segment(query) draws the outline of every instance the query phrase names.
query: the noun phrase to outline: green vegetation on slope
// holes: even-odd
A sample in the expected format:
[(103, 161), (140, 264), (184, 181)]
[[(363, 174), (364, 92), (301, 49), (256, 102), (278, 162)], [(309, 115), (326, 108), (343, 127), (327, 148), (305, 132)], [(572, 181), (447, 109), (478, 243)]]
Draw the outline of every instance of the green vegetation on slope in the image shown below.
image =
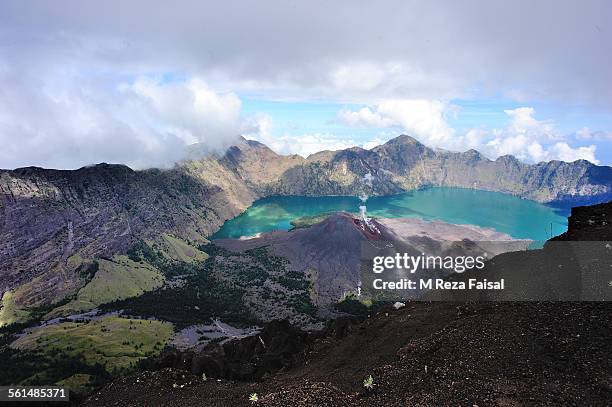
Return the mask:
[[(97, 259), (88, 267), (82, 270), (83, 278), (90, 280), (84, 287), (79, 290), (75, 298), (65, 305), (56, 308), (45, 317), (49, 318), (68, 315), (88, 311), (103, 304), (141, 295), (146, 292), (154, 290), (163, 286), (165, 279), (164, 275), (178, 275), (187, 272), (190, 264), (197, 264), (204, 261), (209, 257), (206, 253), (169, 234), (162, 234), (160, 241), (149, 244), (143, 241), (139, 242), (130, 249), (127, 256), (116, 255), (111, 259)], [(24, 320), (16, 318), (21, 310), (8, 306), (5, 318), (17, 321)], [(73, 256), (68, 260), (83, 262), (79, 257)], [(162, 275), (159, 269), (168, 271)]]
[[(79, 359), (60, 353), (53, 355), (46, 355), (39, 353), (14, 349), (4, 345), (0, 348), (0, 385), (24, 385), (43, 386), (55, 383), (60, 384), (63, 380), (72, 379), (66, 384), (70, 389), (80, 393), (88, 390), (84, 387), (89, 385), (93, 388), (99, 387), (111, 379), (111, 375), (100, 365), (89, 366)], [(72, 378), (77, 375), (90, 376), (89, 382), (85, 382), (81, 376), (79, 384), (79, 378)]]
[[(141, 296), (127, 299), (103, 305), (102, 309), (109, 311), (121, 309), (132, 315), (149, 316), (172, 322), (179, 328), (203, 322), (215, 317), (236, 325), (249, 325), (260, 322), (258, 317), (268, 306), (292, 309), (296, 312), (314, 316), (316, 312), (308, 294), (309, 284), (300, 273), (292, 273), (287, 271), (288, 260), (270, 254), (266, 248), (258, 248), (239, 253), (234, 253), (213, 244), (203, 245), (199, 249), (208, 253), (209, 258), (201, 263), (170, 262), (158, 252), (144, 243), (134, 247), (130, 254), (153, 264), (166, 276), (177, 278), (181, 282), (175, 286), (145, 293)], [(260, 302), (259, 313), (255, 312), (252, 301)], [(251, 302), (247, 303), (247, 295)]]
[[(147, 263), (160, 270), (166, 278), (176, 277), (195, 272), (208, 258), (208, 254), (201, 250), (197, 249), (178, 239), (166, 235), (163, 239), (163, 243), (153, 242), (149, 242), (141, 240), (136, 243), (128, 250), (127, 255), (130, 260), (139, 263)], [(181, 256), (187, 259), (183, 260)]]
[(117, 374), (128, 371), (135, 366), (137, 362), (145, 358), (158, 355), (163, 348), (173, 332), (172, 324), (160, 321), (131, 319), (113, 316), (109, 316), (83, 323), (67, 322), (35, 328), (29, 333), (19, 338), (12, 343), (10, 347), (21, 350), (27, 350), (50, 357), (58, 357), (63, 354), (69, 357), (80, 359), (87, 365), (91, 366), (100, 365), (109, 373)]
[(93, 375), (81, 373), (77, 373), (65, 379), (58, 381), (57, 385), (66, 387), (72, 391), (80, 395), (84, 395), (88, 394), (94, 390), (95, 379)]
[(27, 295), (29, 286), (34, 283), (30, 282), (17, 288), (15, 291), (6, 291), (2, 298), (2, 308), (0, 308), (0, 336), (2, 331), (12, 331), (20, 327), (24, 327), (29, 325), (40, 319), (55, 307), (62, 306), (72, 299), (67, 297), (53, 304), (37, 306), (25, 308), (21, 308), (16, 302), (17, 297)]
[[(259, 316), (271, 309), (293, 309), (293, 315), (302, 314), (314, 315), (315, 311), (307, 293), (309, 287), (302, 274), (287, 270), (287, 259), (269, 254), (267, 248), (259, 248), (240, 253), (231, 252), (211, 244), (199, 246), (199, 252), (209, 252), (205, 261), (181, 261), (170, 258), (159, 243), (152, 247), (142, 241), (130, 251), (129, 255), (97, 260), (85, 271), (91, 280), (66, 304), (50, 313), (50, 308), (31, 310), (38, 318), (60, 313), (72, 313), (96, 307), (109, 311), (123, 309), (130, 315), (153, 316), (166, 321), (133, 319), (125, 317), (109, 316), (87, 322), (63, 320), (59, 323), (45, 326), (21, 325), (14, 324), (0, 330), (0, 369), (11, 370), (18, 369), (18, 373), (0, 373), (0, 384), (37, 385), (55, 383), (63, 384), (81, 394), (87, 394), (114, 377), (128, 373), (159, 354), (171, 336), (174, 322), (177, 328), (204, 322), (213, 317), (238, 326), (249, 325), (260, 322)], [(162, 289), (153, 290), (170, 278), (173, 283)], [(12, 334), (26, 332), (18, 339)], [(260, 293), (265, 294), (266, 299), (258, 297)]]
[(140, 262), (145, 261), (161, 269), (165, 265), (180, 262), (194, 264), (200, 263), (204, 261), (208, 258), (208, 254), (186, 242), (171, 235), (163, 233), (161, 238), (155, 241), (150, 241), (140, 240), (129, 249), (127, 254), (130, 259), (135, 262)]
[(53, 310), (47, 317), (67, 315), (90, 310), (102, 304), (141, 295), (145, 292), (153, 290), (162, 286), (165, 280), (163, 275), (156, 269), (145, 262), (137, 263), (125, 256), (114, 256), (112, 260), (102, 259), (97, 260), (98, 268), (91, 281), (80, 290), (75, 299), (64, 305)]
[(145, 244), (141, 244), (130, 252), (130, 256), (139, 256), (159, 268), (165, 276), (178, 276), (185, 281), (177, 287), (148, 292), (139, 297), (129, 298), (104, 305), (100, 308), (109, 311), (122, 309), (130, 314), (156, 318), (172, 322), (179, 328), (209, 320), (213, 317), (219, 317), (225, 322), (240, 324), (249, 324), (256, 322), (244, 305), (243, 300), (244, 290), (232, 282), (221, 281), (214, 276), (212, 272), (215, 261), (215, 256), (210, 256), (204, 263), (196, 264), (173, 261), (169, 261), (162, 255)]
[(14, 294), (10, 291), (5, 291), (2, 297), (0, 312), (0, 327), (16, 323), (22, 322), (28, 319), (29, 313), (28, 311), (21, 309), (15, 304), (14, 299)]
[(292, 225), (292, 229), (296, 229), (308, 227), (323, 221), (329, 217), (332, 212), (327, 212), (316, 215), (310, 216), (302, 216), (292, 220), (290, 223)]
[(162, 249), (166, 255), (172, 259), (185, 262), (204, 261), (208, 258), (207, 254), (177, 238), (168, 234), (162, 234), (163, 243), (162, 245)]
[[(256, 248), (246, 250), (239, 255), (225, 252), (223, 261), (217, 261), (215, 265), (216, 273), (231, 279), (247, 291), (256, 292), (256, 296), (271, 301), (268, 305), (280, 305), (286, 309), (290, 309), (299, 314), (303, 314), (315, 317), (317, 308), (312, 304), (310, 297), (311, 283), (299, 272), (288, 270), (289, 262), (286, 258), (273, 255), (266, 246)], [(252, 298), (251, 301), (260, 302), (259, 299)]]
[(373, 301), (369, 298), (359, 297), (352, 293), (347, 295), (340, 301), (335, 304), (335, 309), (338, 311), (349, 314), (359, 316), (364, 316), (376, 313), (380, 308), (391, 303), (388, 301)]

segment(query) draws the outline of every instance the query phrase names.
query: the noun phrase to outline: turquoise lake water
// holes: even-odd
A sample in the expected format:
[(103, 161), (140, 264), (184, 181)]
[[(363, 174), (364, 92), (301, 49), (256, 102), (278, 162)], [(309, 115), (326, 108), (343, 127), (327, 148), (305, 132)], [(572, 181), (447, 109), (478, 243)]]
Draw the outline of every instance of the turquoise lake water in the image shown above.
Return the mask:
[[(524, 238), (540, 241), (549, 239), (552, 235), (557, 235), (567, 230), (567, 214), (548, 206), (539, 203), (500, 193), (458, 188), (430, 188), (396, 195), (369, 198), (366, 203), (368, 216), (379, 217), (417, 217), (428, 220), (438, 220), (456, 224), (472, 224), (485, 227), (490, 227), (510, 235), (515, 238)], [(257, 201), (241, 215), (226, 222), (223, 226), (212, 238), (237, 238), (275, 230), (287, 230), (291, 228), (290, 221), (303, 216), (311, 216), (330, 212), (343, 211), (358, 213), (360, 201), (357, 197), (343, 196), (305, 197), (301, 196), (274, 196)]]

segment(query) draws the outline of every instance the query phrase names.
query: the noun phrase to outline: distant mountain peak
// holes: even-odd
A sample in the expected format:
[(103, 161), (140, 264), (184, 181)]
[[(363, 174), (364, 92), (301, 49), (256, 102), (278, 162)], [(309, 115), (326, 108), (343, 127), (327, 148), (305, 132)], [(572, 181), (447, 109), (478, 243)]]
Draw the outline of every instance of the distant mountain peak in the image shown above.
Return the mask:
[(395, 145), (399, 144), (416, 145), (423, 145), (423, 144), (413, 137), (405, 134), (403, 134), (399, 136), (391, 139), (384, 144), (385, 145)]
[(239, 143), (236, 144), (239, 145), (247, 145), (251, 147), (260, 148), (264, 148), (269, 149), (269, 147), (263, 143), (253, 139), (247, 139), (242, 136), (241, 135)]

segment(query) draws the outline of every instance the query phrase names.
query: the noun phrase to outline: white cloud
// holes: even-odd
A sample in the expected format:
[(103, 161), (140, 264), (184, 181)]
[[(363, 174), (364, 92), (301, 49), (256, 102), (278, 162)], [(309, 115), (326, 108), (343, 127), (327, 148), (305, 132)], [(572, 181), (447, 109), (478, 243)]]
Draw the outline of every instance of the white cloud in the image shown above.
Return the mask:
[(385, 73), (377, 64), (371, 63), (359, 63), (352, 65), (342, 65), (333, 70), (331, 74), (332, 83), (334, 87), (341, 90), (358, 91), (369, 91), (377, 88), (385, 78)]
[(161, 132), (172, 134), (184, 141), (186, 145), (199, 142), (205, 143), (209, 148), (214, 149), (222, 148), (227, 146), (227, 140), (234, 140), (239, 132), (241, 104), (240, 99), (233, 93), (221, 94), (215, 93), (200, 78), (192, 78), (186, 81), (163, 83), (146, 78), (137, 79), (132, 85), (122, 86), (122, 90), (133, 95), (137, 110), (144, 110), (145, 117), (143, 121), (149, 122)]
[[(365, 107), (355, 111), (342, 110), (338, 115), (339, 121), (349, 126), (378, 128), (385, 127), (394, 127), (415, 137), (428, 146), (444, 148), (456, 151), (475, 149), (492, 158), (510, 154), (526, 162), (538, 162), (556, 159), (566, 161), (573, 161), (577, 159), (585, 159), (595, 163), (599, 162), (595, 157), (596, 146), (592, 145), (573, 148), (563, 139), (567, 138), (557, 130), (555, 124), (549, 120), (537, 120), (535, 109), (528, 107), (504, 110), (510, 122), (506, 128), (487, 130), (480, 128), (474, 128), (459, 136), (446, 120), (446, 115), (453, 112), (453, 107), (440, 101), (418, 100), (392, 100), (382, 102), (373, 108)], [(584, 130), (578, 133), (585, 139), (592, 136)]]
[(531, 161), (536, 162), (540, 162), (545, 161), (549, 159), (549, 152), (545, 151), (541, 144), (534, 142), (526, 147), (527, 154), (531, 159)]
[(576, 132), (576, 138), (580, 140), (604, 141), (612, 141), (612, 132), (596, 131), (592, 131), (587, 127), (583, 127)]
[(357, 111), (343, 110), (338, 113), (338, 118), (342, 124), (354, 127), (362, 127), (383, 128), (397, 125), (397, 123), (390, 118), (384, 117), (378, 112), (374, 112), (368, 107), (364, 107)]
[[(556, 129), (552, 121), (545, 121), (537, 120), (534, 116), (536, 112), (532, 107), (520, 107), (515, 109), (503, 110), (510, 120), (507, 127), (502, 129), (494, 129), (490, 132), (480, 130), (479, 135), (481, 142), (486, 140), (483, 148), (485, 152), (495, 157), (502, 155), (511, 154), (516, 156), (521, 159), (529, 161), (539, 161), (545, 159), (549, 153), (544, 150), (543, 144), (548, 144), (553, 141), (562, 139), (563, 137)], [(470, 136), (469, 132), (466, 137)], [(473, 141), (478, 142), (474, 138)]]
[[(452, 100), (457, 97), (503, 95), (525, 101), (533, 100), (585, 102), (608, 109), (612, 100), (609, 56), (612, 52), (609, 19), (612, 6), (606, 1), (576, 2), (557, 8), (554, 1), (483, 2), (474, 7), (467, 7), (460, 2), (414, 2), (395, 1), (386, 8), (372, 3), (348, 6), (343, 1), (324, 5), (325, 12), (309, 3), (266, 1), (237, 6), (236, 2), (219, 2), (181, 0), (153, 7), (145, 0), (96, 2), (57, 1), (33, 5), (30, 1), (0, 1), (0, 58), (11, 65), (20, 60), (30, 66), (59, 67), (109, 71), (123, 76), (155, 72), (177, 72), (205, 77), (209, 83), (236, 91), (251, 90), (270, 97), (327, 97), (356, 102), (375, 103), (383, 99), (400, 98)], [(582, 27), (573, 31), (566, 27)]]
[[(140, 166), (169, 161), (186, 141), (202, 140), (214, 146), (230, 132), (236, 105), (228, 91), (266, 99), (313, 100), (369, 104), (375, 106), (349, 113), (345, 120), (352, 125), (402, 127), (429, 144), (453, 149), (482, 146), (499, 136), (537, 138), (520, 151), (526, 157), (541, 157), (564, 138), (543, 140), (536, 127), (521, 134), (519, 129), (505, 129), (482, 136), (474, 133), (463, 139), (443, 120), (453, 107), (437, 101), (464, 98), (480, 101), (501, 95), (523, 101), (580, 105), (609, 112), (612, 99), (610, 60), (610, 1), (574, 2), (558, 8), (553, 1), (485, 2), (469, 8), (461, 2), (395, 2), (386, 8), (370, 3), (348, 6), (342, 2), (325, 3), (325, 13), (309, 2), (264, 1), (237, 6), (234, 2), (222, 2), (179, 0), (153, 7), (145, 0), (96, 2), (61, 0), (50, 2), (6, 1), (0, 3), (0, 166), (35, 165), (70, 167), (103, 160), (125, 162)], [(176, 89), (163, 81), (149, 88), (118, 92), (117, 83), (170, 72), (188, 78), (203, 78), (209, 90), (187, 83)], [(532, 112), (514, 112), (523, 129), (533, 125), (542, 129), (548, 123), (532, 123)], [(506, 149), (517, 149), (523, 138), (492, 143)], [(172, 103), (179, 96), (205, 95), (203, 101)], [(405, 98), (422, 102), (421, 106), (406, 106)]]
[(351, 140), (342, 139), (330, 134), (326, 134), (314, 133), (315, 134), (290, 135), (280, 136), (272, 143), (271, 148), (277, 152), (284, 154), (298, 154), (305, 157), (318, 152), (326, 150), (339, 150), (349, 148), (356, 145), (355, 141)]
[(418, 100), (391, 100), (381, 103), (378, 107), (378, 111), (385, 117), (389, 117), (405, 130), (423, 138), (423, 141), (434, 147), (452, 147), (448, 145), (453, 142), (453, 138), (455, 131), (447, 123), (445, 117), (445, 112), (449, 109), (449, 105), (440, 101)]
[(541, 121), (534, 118), (535, 109), (531, 107), (520, 107), (515, 109), (505, 110), (503, 111), (511, 118), (511, 123), (508, 131), (513, 134), (518, 135), (523, 135), (536, 138), (540, 140), (544, 139), (553, 140), (563, 137), (556, 131), (554, 124), (550, 121)]
[(484, 153), (496, 157), (504, 155), (513, 155), (520, 159), (526, 160), (530, 158), (525, 152), (530, 144), (530, 140), (525, 135), (519, 134), (504, 133), (489, 141), (483, 146)]
[(350, 111), (344, 110), (339, 113), (338, 118), (341, 123), (351, 126), (380, 128), (385, 127), (396, 127), (416, 136), (428, 146), (452, 148), (456, 140), (454, 136), (455, 132), (448, 124), (444, 115), (451, 110), (449, 104), (435, 100), (425, 100), (395, 99), (381, 102), (373, 110), (368, 107), (364, 107), (357, 111)]
[(384, 143), (385, 141), (377, 137), (370, 141), (366, 142), (362, 144), (362, 148), (369, 150), (374, 148)]
[(323, 133), (301, 134), (285, 134), (280, 136), (276, 136), (272, 134), (273, 123), (272, 119), (269, 115), (263, 114), (258, 114), (246, 121), (243, 126), (242, 130), (242, 134), (245, 138), (259, 141), (265, 144), (279, 154), (297, 154), (305, 157), (318, 152), (328, 150), (339, 150), (361, 145), (364, 148), (368, 149), (384, 142), (378, 138), (366, 143), (361, 144), (352, 139), (343, 138), (330, 134)]
[[(504, 111), (510, 119), (509, 125), (504, 129), (497, 129), (492, 132), (492, 137), (481, 147), (484, 153), (494, 158), (502, 155), (511, 154), (522, 160), (529, 162), (537, 162), (554, 160), (571, 161), (583, 158), (598, 165), (599, 161), (595, 157), (596, 146), (592, 145), (573, 148), (565, 141), (559, 141), (566, 138), (556, 128), (552, 121), (542, 121), (535, 118), (535, 110), (530, 107), (520, 107), (520, 108)], [(481, 134), (481, 140), (487, 138)]]
[(550, 152), (550, 156), (560, 160), (569, 162), (581, 159), (587, 160), (598, 165), (599, 161), (595, 157), (596, 146), (592, 145), (584, 147), (573, 148), (569, 146), (566, 142), (558, 142), (551, 148)]
[(211, 150), (223, 148), (236, 139), (239, 133), (241, 103), (236, 95), (215, 93), (199, 78), (170, 82), (164, 82), (146, 77), (139, 77), (131, 83), (120, 85), (92, 81), (81, 83), (69, 73), (61, 83), (48, 82), (41, 78), (28, 82), (28, 75), (20, 79), (19, 86), (5, 87), (0, 96), (0, 131), (3, 147), (0, 151), (0, 166), (6, 168), (34, 165), (57, 168), (74, 168), (100, 162), (124, 163), (133, 167), (168, 166), (184, 157), (185, 147), (193, 142), (203, 142)]
[(482, 147), (484, 140), (488, 137), (488, 132), (483, 129), (479, 128), (472, 128), (463, 136), (462, 140), (465, 147), (469, 149), (478, 149)]
[(241, 135), (247, 139), (255, 140), (270, 146), (276, 140), (272, 134), (272, 118), (269, 114), (259, 113), (243, 121), (240, 131)]

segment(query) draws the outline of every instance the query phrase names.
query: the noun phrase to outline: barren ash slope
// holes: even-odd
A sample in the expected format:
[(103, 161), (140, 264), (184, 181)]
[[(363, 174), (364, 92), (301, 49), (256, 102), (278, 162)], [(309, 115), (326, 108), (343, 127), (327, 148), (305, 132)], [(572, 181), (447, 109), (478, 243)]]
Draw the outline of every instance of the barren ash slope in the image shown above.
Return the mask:
[[(265, 336), (265, 342), (280, 352), (287, 352), (290, 343), (294, 357), (284, 360), (284, 370), (251, 382), (228, 380), (221, 371), (207, 370), (207, 381), (201, 377), (202, 368), (179, 363), (167, 364), (165, 369), (141, 373), (115, 381), (87, 399), (85, 404), (91, 406), (122, 405), (151, 405), (240, 406), (249, 405), (249, 395), (257, 393), (258, 405), (269, 406), (378, 406), (382, 405), (399, 406), (477, 405), (481, 406), (566, 405), (607, 406), (612, 402), (612, 362), (609, 357), (612, 347), (610, 340), (612, 317), (610, 302), (573, 301), (541, 302), (422, 302), (409, 302), (399, 310), (389, 306), (361, 318), (340, 318), (329, 323), (325, 331), (309, 340), (276, 327), (277, 337)], [(612, 225), (607, 221), (612, 215), (612, 203), (575, 208), (569, 220), (569, 231), (550, 242), (592, 241), (602, 244), (612, 236)], [(225, 347), (230, 356), (240, 349), (244, 365), (261, 363), (271, 356), (269, 350), (255, 338), (235, 342)], [(532, 260), (525, 260), (531, 253), (518, 252), (501, 255), (522, 275), (534, 273)], [(591, 262), (604, 272), (610, 268), (609, 258), (593, 258)], [(365, 391), (361, 382), (371, 374), (375, 385), (373, 391)], [(545, 255), (546, 248), (533, 252), (537, 256)]]
[[(430, 149), (409, 136), (403, 135), (371, 150), (357, 148), (317, 153), (305, 159), (298, 156), (280, 156), (259, 142), (242, 139), (220, 156), (198, 157), (198, 146), (193, 147), (193, 158), (169, 170), (134, 171), (125, 166), (101, 164), (72, 171), (48, 170), (34, 167), (0, 171), (0, 291), (3, 295), (0, 325), (27, 320), (35, 313), (67, 300), (87, 284), (96, 268), (96, 260), (126, 254), (134, 244), (144, 241), (150, 246), (155, 246), (170, 258), (177, 258), (176, 245), (191, 253), (226, 220), (242, 212), (256, 199), (275, 194), (311, 195), (341, 194), (354, 195), (365, 174), (370, 173), (376, 181), (373, 185), (373, 194), (387, 194), (429, 186), (456, 186), (504, 192), (539, 201), (559, 203), (602, 202), (612, 197), (612, 168), (593, 165), (584, 160), (568, 163), (555, 161), (527, 166), (509, 155), (491, 161), (475, 151), (457, 153)], [(124, 259), (119, 259), (125, 268), (134, 269), (135, 265)]]

